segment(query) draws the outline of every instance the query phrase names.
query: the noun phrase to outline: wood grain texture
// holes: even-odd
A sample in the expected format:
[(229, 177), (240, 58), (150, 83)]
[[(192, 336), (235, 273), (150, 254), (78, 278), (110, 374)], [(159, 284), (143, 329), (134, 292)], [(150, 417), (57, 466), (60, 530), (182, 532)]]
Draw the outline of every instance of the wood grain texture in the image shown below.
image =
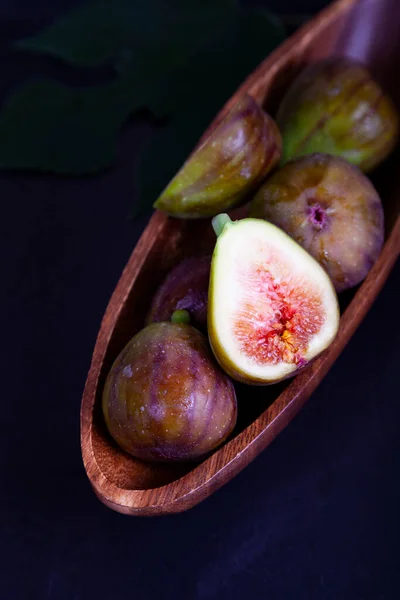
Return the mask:
[[(397, 259), (400, 249), (400, 222), (399, 213), (400, 181), (391, 167), (400, 155), (397, 151), (374, 176), (374, 182), (383, 199), (386, 219), (386, 240), (382, 253), (366, 279), (356, 291), (348, 292), (341, 296), (342, 315), (338, 336), (328, 350), (295, 378), (277, 385), (263, 388), (246, 388), (246, 405), (240, 404), (243, 388), (238, 387), (240, 418), (234, 437), (200, 464), (157, 465), (146, 464), (129, 456), (117, 447), (106, 431), (101, 412), (101, 397), (105, 378), (112, 363), (121, 349), (142, 326), (152, 296), (167, 272), (184, 257), (210, 253), (214, 244), (214, 235), (209, 221), (184, 221), (171, 219), (156, 211), (134, 250), (114, 292), (102, 321), (84, 391), (81, 410), (81, 446), (85, 469), (95, 492), (102, 502), (116, 511), (131, 515), (158, 515), (186, 510), (207, 497), (232, 478), (260, 453), (294, 417), (324, 377), (367, 313)], [(338, 0), (300, 30), (273, 53), (256, 69), (227, 103), (204, 135), (208, 135), (243, 94), (248, 92), (273, 115), (285, 88), (304, 65), (331, 54), (340, 53), (337, 47), (344, 48), (340, 35), (359, 4), (359, 0)], [(245, 208), (231, 213), (233, 217), (243, 216)]]

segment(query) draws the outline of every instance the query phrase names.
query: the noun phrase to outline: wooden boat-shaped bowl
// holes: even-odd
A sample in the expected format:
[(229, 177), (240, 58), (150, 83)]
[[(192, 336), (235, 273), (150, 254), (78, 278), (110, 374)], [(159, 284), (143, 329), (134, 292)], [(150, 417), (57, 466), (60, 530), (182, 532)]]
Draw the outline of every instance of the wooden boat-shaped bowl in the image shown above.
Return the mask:
[[(101, 398), (105, 378), (116, 356), (128, 341), (143, 325), (145, 315), (155, 290), (168, 271), (184, 257), (210, 252), (214, 244), (214, 238), (209, 221), (186, 221), (171, 219), (157, 212), (152, 217), (132, 254), (108, 305), (97, 340), (83, 396), (81, 412), (81, 445), (84, 464), (90, 481), (99, 499), (112, 509), (129, 515), (158, 515), (186, 510), (203, 500), (232, 478), (263, 450), (293, 418), (322, 380), (365, 316), (395, 263), (400, 247), (400, 223), (396, 185), (392, 168), (397, 156), (393, 156), (374, 174), (374, 182), (383, 199), (386, 221), (386, 240), (382, 253), (367, 278), (359, 288), (340, 297), (342, 313), (339, 333), (334, 343), (312, 364), (293, 379), (274, 386), (258, 388), (238, 387), (240, 418), (234, 434), (228, 442), (199, 464), (147, 464), (126, 454), (118, 448), (106, 431), (101, 412)], [(229, 109), (245, 93), (249, 93), (273, 115), (283, 92), (298, 71), (307, 63), (329, 55), (343, 53), (341, 38), (358, 4), (358, 0), (339, 0), (326, 9), (273, 52), (244, 83), (226, 105), (208, 130), (206, 136)], [(240, 403), (242, 394), (246, 394), (246, 402)], [(399, 70), (393, 65), (395, 74)]]

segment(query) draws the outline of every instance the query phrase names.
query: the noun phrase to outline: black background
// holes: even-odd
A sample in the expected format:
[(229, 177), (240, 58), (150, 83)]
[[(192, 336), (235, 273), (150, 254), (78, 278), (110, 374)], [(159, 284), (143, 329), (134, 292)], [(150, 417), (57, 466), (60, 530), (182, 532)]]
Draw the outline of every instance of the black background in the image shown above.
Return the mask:
[[(208, 500), (183, 515), (151, 519), (127, 518), (104, 507), (91, 492), (81, 461), (79, 441), (80, 400), (99, 324), (111, 292), (149, 216), (130, 221), (126, 218), (132, 204), (132, 168), (135, 150), (147, 134), (148, 125), (134, 122), (122, 136), (117, 167), (93, 179), (63, 179), (34, 175), (1, 174), (0, 183), (2, 204), (0, 242), (2, 294), (1, 325), (2, 359), (0, 430), (0, 534), (2, 555), (0, 565), (0, 599), (118, 600), (260, 598), (271, 600), (397, 600), (400, 596), (398, 580), (400, 561), (398, 542), (400, 493), (398, 482), (400, 467), (398, 432), (400, 420), (398, 315), (400, 302), (398, 265), (357, 334), (305, 408), (279, 438), (239, 476)], [(1, 50), (0, 83), (3, 94), (31, 68), (25, 57), (11, 57), (6, 47), (10, 39), (34, 31), (75, 1), (1, 0), (0, 5)], [(312, 0), (275, 0), (265, 4), (281, 13), (313, 12), (328, 2)]]

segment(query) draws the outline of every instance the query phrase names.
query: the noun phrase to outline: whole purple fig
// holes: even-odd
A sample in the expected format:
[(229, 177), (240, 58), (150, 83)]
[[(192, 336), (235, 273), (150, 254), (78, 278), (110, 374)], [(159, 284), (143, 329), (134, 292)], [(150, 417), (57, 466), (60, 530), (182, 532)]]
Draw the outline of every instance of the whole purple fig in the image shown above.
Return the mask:
[(154, 207), (174, 217), (189, 218), (210, 217), (239, 204), (251, 190), (255, 188), (279, 161), (281, 153), (281, 137), (277, 126), (271, 117), (267, 115), (252, 97), (246, 95), (233, 108), (211, 134), (189, 157), (182, 167), (156, 201)]
[(259, 190), (252, 202), (250, 210), (250, 216), (267, 220), (281, 228), (310, 253), (328, 273), (338, 292), (354, 286), (364, 279), (380, 253), (384, 238), (384, 217), (381, 201), (374, 187), (365, 175), (356, 167), (341, 158), (322, 154), (313, 154), (290, 161), (274, 174)]
[(303, 155), (320, 152), (339, 156), (358, 166), (366, 173), (383, 161), (393, 148), (397, 140), (399, 129), (399, 116), (391, 100), (372, 77), (364, 65), (351, 59), (343, 57), (333, 57), (310, 65), (304, 69), (294, 81), (284, 97), (278, 112), (277, 119), (283, 138), (283, 162)]
[(146, 321), (148, 323), (164, 321), (169, 321), (174, 311), (179, 310), (187, 310), (190, 316), (190, 322), (201, 331), (207, 332), (207, 302), (211, 260), (210, 255), (200, 257), (193, 257), (185, 259), (171, 270), (155, 294)]
[(164, 322), (151, 324), (141, 331), (130, 341), (117, 358), (108, 376), (103, 393), (103, 412), (110, 434), (126, 452), (147, 461), (188, 461), (198, 459), (220, 445), (231, 433), (236, 423), (237, 405), (233, 384), (225, 373), (219, 368), (212, 355), (206, 338), (195, 328), (187, 324)]

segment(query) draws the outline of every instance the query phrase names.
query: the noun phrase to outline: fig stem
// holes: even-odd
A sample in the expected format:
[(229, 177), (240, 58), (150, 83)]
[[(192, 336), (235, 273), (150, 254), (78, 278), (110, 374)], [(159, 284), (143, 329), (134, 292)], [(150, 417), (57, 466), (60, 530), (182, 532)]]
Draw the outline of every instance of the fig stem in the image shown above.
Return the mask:
[(224, 229), (226, 224), (231, 223), (232, 223), (232, 221), (229, 216), (225, 213), (223, 213), (216, 215), (212, 220), (212, 226), (217, 237), (221, 234)]
[(175, 324), (190, 324), (190, 315), (188, 311), (186, 310), (177, 310), (175, 311), (174, 311), (171, 317), (171, 322)]

